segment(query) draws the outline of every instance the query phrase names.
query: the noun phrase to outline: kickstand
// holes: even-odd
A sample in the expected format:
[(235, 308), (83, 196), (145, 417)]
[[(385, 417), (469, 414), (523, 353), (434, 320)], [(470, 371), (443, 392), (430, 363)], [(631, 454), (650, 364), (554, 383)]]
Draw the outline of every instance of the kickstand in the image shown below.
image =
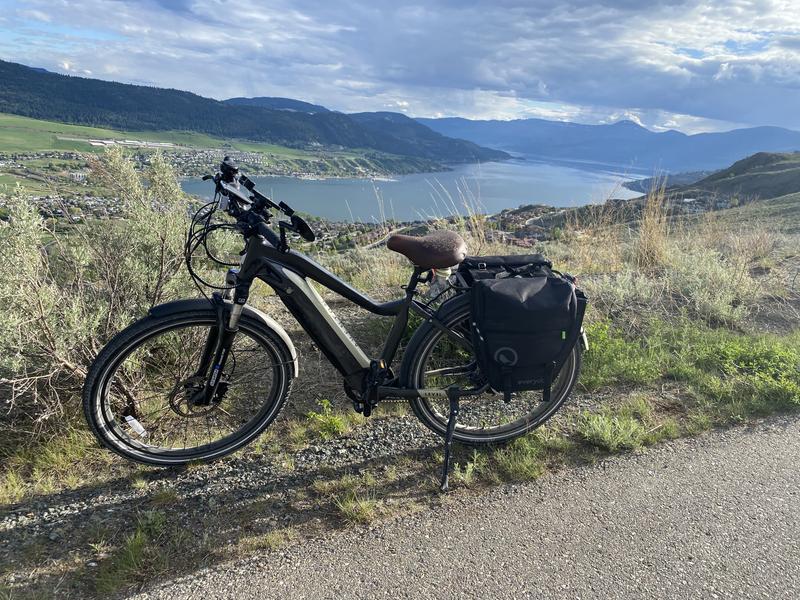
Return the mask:
[(459, 410), (459, 405), (460, 389), (456, 386), (452, 386), (447, 389), (447, 393), (449, 400), (450, 409), (445, 440), (444, 457), (440, 489), (441, 492), (447, 492), (449, 488), (449, 470), (451, 455), (451, 448), (453, 435)]

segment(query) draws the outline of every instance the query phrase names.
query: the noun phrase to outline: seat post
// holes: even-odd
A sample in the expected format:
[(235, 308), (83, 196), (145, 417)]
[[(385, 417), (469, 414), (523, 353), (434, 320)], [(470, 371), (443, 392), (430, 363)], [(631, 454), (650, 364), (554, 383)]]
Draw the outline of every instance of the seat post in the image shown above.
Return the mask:
[(421, 273), (425, 271), (417, 266), (415, 266), (408, 285), (405, 288), (406, 296), (402, 308), (397, 314), (385, 343), (381, 356), (387, 366), (391, 363), (395, 355), (401, 339), (406, 330), (408, 323), (409, 310), (419, 282)]

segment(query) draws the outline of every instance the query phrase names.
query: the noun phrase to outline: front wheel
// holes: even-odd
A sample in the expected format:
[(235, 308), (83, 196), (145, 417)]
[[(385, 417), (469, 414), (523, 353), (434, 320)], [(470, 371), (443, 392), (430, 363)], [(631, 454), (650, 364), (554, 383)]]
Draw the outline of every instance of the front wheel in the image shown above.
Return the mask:
[[(543, 402), (541, 391), (514, 392), (509, 403), (504, 402), (503, 394), (489, 390), (481, 395), (461, 397), (460, 410), (453, 438), (462, 443), (475, 446), (505, 443), (528, 432), (544, 423), (559, 409), (569, 396), (578, 378), (582, 359), (580, 343), (577, 343), (552, 384), (550, 402)], [(476, 360), (471, 345), (469, 296), (465, 294), (449, 301), (442, 306), (441, 317), (444, 326), (460, 337), (460, 343), (439, 328), (425, 321), (409, 342), (402, 364), (400, 377), (403, 387), (421, 389), (443, 389), (456, 384), (462, 389), (473, 389), (482, 383), (476, 371)], [(449, 413), (449, 402), (446, 397), (413, 398), (410, 402), (415, 414), (426, 426), (439, 435), (445, 435)]]
[(292, 357), (285, 343), (267, 324), (244, 312), (215, 396), (200, 401), (206, 378), (198, 369), (206, 345), (217, 337), (217, 311), (212, 305), (171, 314), (145, 317), (118, 334), (101, 352), (89, 371), (83, 393), (83, 409), (92, 431), (103, 445), (128, 459), (151, 465), (170, 466), (214, 459), (233, 452), (252, 440), (275, 419), (289, 394), (293, 375)]

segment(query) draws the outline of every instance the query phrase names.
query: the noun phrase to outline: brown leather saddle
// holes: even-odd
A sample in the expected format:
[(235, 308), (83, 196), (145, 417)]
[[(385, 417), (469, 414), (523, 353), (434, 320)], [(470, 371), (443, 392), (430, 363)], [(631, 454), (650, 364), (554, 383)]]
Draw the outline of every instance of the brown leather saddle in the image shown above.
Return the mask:
[(462, 237), (453, 231), (436, 231), (427, 235), (420, 237), (397, 234), (390, 236), (387, 242), (388, 248), (405, 256), (415, 265), (423, 269), (431, 269), (452, 267), (463, 261), (467, 253), (466, 245)]

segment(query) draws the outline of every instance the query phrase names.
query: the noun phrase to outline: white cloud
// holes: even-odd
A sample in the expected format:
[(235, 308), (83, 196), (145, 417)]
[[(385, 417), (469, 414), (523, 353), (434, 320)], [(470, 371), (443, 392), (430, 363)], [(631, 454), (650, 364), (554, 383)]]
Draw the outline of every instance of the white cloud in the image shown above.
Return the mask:
[(45, 12), (38, 10), (18, 10), (17, 15), (24, 18), (30, 19), (47, 23), (51, 22), (52, 20), (51, 16)]
[[(800, 128), (800, 16), (796, 0), (605, 0), (478, 0), (468, 3), (438, 0), (410, 6), (379, 0), (340, 0), (334, 3), (317, 0), (238, 0), (235, 6), (212, 0), (120, 0), (112, 4), (104, 0), (27, 0), (0, 30), (16, 31), (27, 43), (0, 43), (4, 58), (101, 77), (187, 89), (216, 98), (243, 95), (283, 95), (319, 102), (341, 110), (375, 110), (393, 107), (413, 115), (459, 114), (488, 118), (538, 117), (596, 123), (624, 117), (657, 129), (705, 130), (743, 124), (773, 124)], [(58, 30), (42, 25), (38, 12), (60, 25)]]

